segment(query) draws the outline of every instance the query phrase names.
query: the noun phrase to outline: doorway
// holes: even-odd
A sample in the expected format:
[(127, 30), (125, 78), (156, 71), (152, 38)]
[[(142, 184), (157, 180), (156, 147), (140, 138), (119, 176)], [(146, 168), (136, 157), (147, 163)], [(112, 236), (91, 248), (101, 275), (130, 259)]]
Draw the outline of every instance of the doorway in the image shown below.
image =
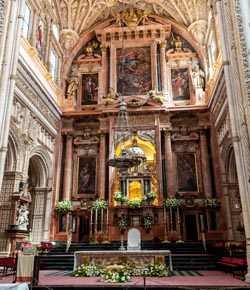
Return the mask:
[(80, 218), (79, 231), (79, 241), (89, 242), (89, 232), (90, 228), (89, 224), (90, 220), (89, 219), (89, 215), (86, 215), (78, 217)]
[(197, 230), (196, 215), (194, 214), (189, 214), (185, 215), (185, 224), (186, 240), (195, 241), (199, 240), (198, 239)]

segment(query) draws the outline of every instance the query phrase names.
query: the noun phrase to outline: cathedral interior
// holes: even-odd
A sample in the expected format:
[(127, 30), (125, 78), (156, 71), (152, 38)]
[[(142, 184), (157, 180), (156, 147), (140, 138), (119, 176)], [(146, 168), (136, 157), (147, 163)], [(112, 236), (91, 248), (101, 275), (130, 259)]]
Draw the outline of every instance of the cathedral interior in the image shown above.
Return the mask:
[(66, 241), (70, 233), (72, 241), (99, 242), (120, 240), (122, 232), (125, 240), (129, 229), (136, 228), (140, 232), (142, 241), (157, 238), (162, 241), (183, 242), (200, 240), (246, 242), (247, 260), (250, 264), (250, 110), (250, 76), (249, 72), (250, 50), (249, 27), (250, 3), (243, 0), (171, 0), (167, 1), (159, 0), (23, 0), (15, 1), (0, 1), (0, 229), (0, 253), (11, 254), (15, 248), (16, 242)]

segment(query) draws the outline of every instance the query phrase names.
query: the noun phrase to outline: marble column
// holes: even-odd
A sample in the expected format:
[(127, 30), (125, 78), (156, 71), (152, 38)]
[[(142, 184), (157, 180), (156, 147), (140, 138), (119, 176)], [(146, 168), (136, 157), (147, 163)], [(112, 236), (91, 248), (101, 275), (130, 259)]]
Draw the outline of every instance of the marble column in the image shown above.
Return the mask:
[(212, 195), (211, 178), (209, 160), (208, 151), (206, 135), (206, 131), (204, 130), (200, 130), (200, 142), (201, 160), (201, 165), (203, 182), (204, 194), (207, 197), (211, 197)]
[(158, 116), (156, 116), (156, 121), (155, 119), (157, 125), (155, 129), (156, 150), (156, 171), (158, 187), (157, 193), (158, 191), (158, 199), (160, 205), (162, 202), (163, 197), (162, 194), (163, 194), (162, 189), (162, 169), (161, 150), (161, 140), (160, 121), (158, 117)]
[(102, 57), (102, 72), (101, 79), (102, 81), (100, 82), (101, 86), (99, 92), (100, 94), (105, 96), (107, 93), (108, 92), (107, 83), (108, 75), (107, 77), (108, 70), (107, 53), (108, 46), (106, 45), (101, 45)]
[(152, 69), (152, 86), (153, 90), (157, 90), (158, 86), (157, 73), (157, 44), (155, 41), (153, 44), (152, 42), (151, 49), (151, 53)]
[(71, 134), (67, 134), (66, 137), (66, 150), (65, 159), (64, 174), (63, 193), (63, 199), (70, 199), (71, 195), (70, 196), (71, 191), (71, 187), (72, 169), (72, 143), (73, 137)]
[(104, 199), (105, 197), (105, 175), (106, 159), (105, 150), (106, 146), (106, 142), (105, 138), (106, 136), (103, 132), (100, 137), (100, 159), (99, 176), (99, 194), (100, 198)]
[(166, 60), (165, 56), (166, 48), (166, 42), (164, 41), (165, 42), (160, 42), (160, 63), (161, 77), (162, 91), (167, 91), (167, 73)]
[(173, 165), (171, 139), (171, 134), (170, 130), (166, 130), (168, 131), (165, 131), (165, 153), (166, 171), (167, 188), (168, 196), (170, 197), (175, 195), (174, 181), (173, 174)]

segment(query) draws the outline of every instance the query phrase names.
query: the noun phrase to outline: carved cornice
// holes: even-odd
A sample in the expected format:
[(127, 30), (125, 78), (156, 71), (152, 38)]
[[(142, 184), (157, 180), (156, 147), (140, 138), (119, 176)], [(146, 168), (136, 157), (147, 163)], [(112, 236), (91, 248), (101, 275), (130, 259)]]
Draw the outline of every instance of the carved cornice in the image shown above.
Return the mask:
[(36, 94), (33, 90), (37, 87), (35, 85), (29, 86), (27, 84), (27, 80), (25, 80), (21, 74), (18, 74), (18, 77), (16, 82), (16, 86), (35, 107), (48, 122), (56, 129), (59, 118), (59, 115), (57, 119), (52, 112), (50, 107), (49, 104), (44, 104), (46, 103), (42, 101), (41, 95), (39, 95), (39, 91), (38, 90)]

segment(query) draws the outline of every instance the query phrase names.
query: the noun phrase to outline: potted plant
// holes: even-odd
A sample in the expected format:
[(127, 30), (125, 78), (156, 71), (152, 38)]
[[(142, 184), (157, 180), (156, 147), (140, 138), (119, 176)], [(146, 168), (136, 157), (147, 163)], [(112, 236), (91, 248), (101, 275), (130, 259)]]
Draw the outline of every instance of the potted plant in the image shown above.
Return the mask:
[(165, 199), (163, 203), (164, 207), (169, 209), (172, 208), (176, 208), (180, 207), (180, 200), (174, 197), (169, 198)]
[(107, 207), (107, 201), (103, 199), (98, 198), (92, 202), (92, 209), (95, 210), (106, 209)]
[(63, 200), (58, 202), (55, 209), (58, 212), (68, 212), (72, 210), (73, 206), (71, 201), (67, 199), (65, 199)]
[(148, 213), (143, 217), (143, 222), (142, 224), (146, 231), (147, 232), (149, 232), (151, 230), (154, 223), (153, 218), (153, 216)]
[(220, 204), (219, 201), (215, 198), (208, 197), (210, 198), (206, 198), (202, 200), (202, 207), (205, 208), (215, 208), (219, 207)]

